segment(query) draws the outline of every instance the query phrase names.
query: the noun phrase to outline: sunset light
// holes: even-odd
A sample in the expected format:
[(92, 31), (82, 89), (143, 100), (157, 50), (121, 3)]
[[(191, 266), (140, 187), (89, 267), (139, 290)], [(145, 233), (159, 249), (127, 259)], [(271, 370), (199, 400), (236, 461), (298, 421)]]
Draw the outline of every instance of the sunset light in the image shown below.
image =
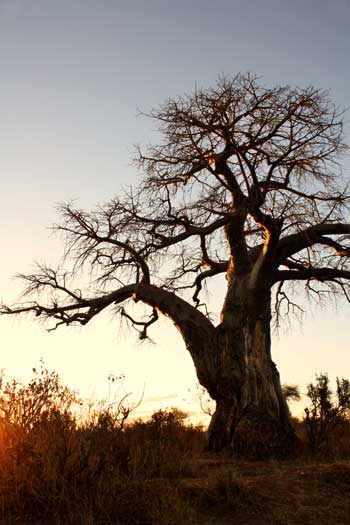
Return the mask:
[[(259, 1), (128, 2), (0, 0), (0, 180), (0, 326), (1, 330), (0, 461), (0, 523), (96, 523), (147, 524), (258, 523), (259, 507), (265, 523), (284, 523), (316, 522), (313, 506), (297, 500), (302, 493), (314, 501), (335, 485), (328, 504), (319, 500), (320, 523), (348, 523), (350, 490), (341, 480), (348, 479), (350, 452), (350, 346), (349, 341), (350, 287), (349, 98), (350, 4), (346, 2)], [(288, 478), (295, 490), (289, 503), (282, 497)], [(278, 460), (281, 489), (277, 488), (277, 470), (262, 459)], [(298, 461), (315, 464), (315, 470), (299, 467)], [(76, 416), (79, 407), (89, 415), (84, 421)], [(327, 461), (343, 469), (338, 478)]]

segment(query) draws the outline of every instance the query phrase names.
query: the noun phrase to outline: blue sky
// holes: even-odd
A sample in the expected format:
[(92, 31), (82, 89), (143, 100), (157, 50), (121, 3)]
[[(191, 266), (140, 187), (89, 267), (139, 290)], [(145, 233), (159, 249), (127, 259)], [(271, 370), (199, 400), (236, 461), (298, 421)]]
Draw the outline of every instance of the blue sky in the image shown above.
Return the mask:
[[(19, 289), (10, 277), (15, 271), (27, 271), (35, 258), (54, 262), (60, 252), (60, 240), (52, 238), (47, 227), (56, 219), (55, 204), (73, 198), (82, 206), (89, 207), (116, 194), (122, 185), (137, 183), (138, 174), (131, 162), (134, 144), (149, 142), (155, 136), (151, 121), (139, 114), (161, 103), (168, 97), (192, 91), (195, 86), (211, 86), (219, 75), (250, 71), (260, 75), (266, 84), (312, 85), (329, 90), (334, 101), (341, 107), (350, 106), (349, 34), (350, 6), (348, 0), (326, 0), (205, 1), (141, 1), (83, 0), (0, 0), (0, 58), (1, 72), (0, 95), (0, 234), (2, 249), (0, 264), (0, 297), (12, 301)], [(2, 337), (0, 367), (5, 367), (10, 375), (23, 374), (43, 356), (49, 367), (54, 367), (66, 381), (80, 388), (98, 388), (110, 372), (125, 372), (132, 390), (145, 390), (145, 398), (171, 396), (178, 405), (195, 382), (191, 363), (174, 329), (163, 323), (155, 338), (159, 345), (139, 347), (133, 334), (120, 335), (117, 322), (107, 316), (85, 329), (68, 329), (49, 335), (29, 318), (21, 320), (0, 319)], [(312, 379), (315, 372), (329, 370), (331, 376), (350, 375), (349, 345), (346, 330), (350, 309), (342, 304), (336, 313), (332, 308), (308, 316), (301, 329), (295, 324), (292, 330), (274, 340), (274, 354), (284, 381), (304, 383)], [(344, 164), (344, 176), (348, 179), (350, 164), (348, 159)], [(173, 375), (174, 367), (182, 372)]]

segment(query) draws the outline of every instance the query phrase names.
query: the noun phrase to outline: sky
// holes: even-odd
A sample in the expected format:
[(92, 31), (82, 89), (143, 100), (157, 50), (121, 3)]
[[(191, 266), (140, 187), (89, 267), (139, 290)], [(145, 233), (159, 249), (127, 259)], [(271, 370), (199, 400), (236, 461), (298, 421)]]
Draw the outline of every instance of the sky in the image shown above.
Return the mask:
[[(137, 183), (140, 176), (132, 162), (134, 145), (151, 142), (154, 132), (151, 121), (140, 114), (162, 103), (169, 97), (192, 92), (196, 86), (209, 87), (215, 83), (219, 75), (250, 71), (260, 76), (266, 85), (289, 84), (302, 87), (310, 85), (330, 91), (332, 99), (342, 108), (350, 105), (349, 33), (350, 7), (348, 0), (264, 0), (171, 1), (53, 0), (0, 0), (0, 175), (1, 181), (0, 204), (0, 298), (7, 303), (14, 301), (21, 289), (12, 277), (16, 272), (29, 272), (35, 259), (55, 264), (61, 253), (62, 245), (48, 227), (57, 220), (56, 204), (74, 199), (80, 207), (90, 208), (111, 198), (125, 185)], [(106, 396), (108, 391), (107, 375), (125, 373), (125, 388), (137, 400), (143, 395), (142, 411), (146, 412), (159, 407), (179, 406), (192, 413), (199, 409), (195, 401), (196, 381), (193, 365), (175, 328), (164, 320), (152, 334), (155, 344), (140, 344), (135, 334), (126, 330), (109, 314), (82, 328), (64, 328), (50, 334), (31, 318), (0, 318), (0, 365), (9, 377), (27, 378), (42, 356), (49, 369), (57, 371), (64, 382), (85, 395)], [(348, 328), (350, 306), (343, 303), (320, 310), (316, 308), (307, 314), (302, 324), (294, 323), (273, 339), (273, 356), (280, 370), (282, 382), (304, 385), (313, 380), (315, 373), (328, 371), (330, 378), (350, 376), (350, 362)], [(350, 163), (348, 158), (343, 165), (345, 178), (349, 177)]]

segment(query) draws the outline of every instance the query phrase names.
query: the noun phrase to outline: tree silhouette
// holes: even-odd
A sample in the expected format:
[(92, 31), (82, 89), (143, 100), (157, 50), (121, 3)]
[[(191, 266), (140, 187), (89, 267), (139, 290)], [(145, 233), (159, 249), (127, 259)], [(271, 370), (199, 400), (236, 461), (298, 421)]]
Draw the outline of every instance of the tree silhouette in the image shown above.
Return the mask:
[[(138, 150), (136, 161), (144, 175), (140, 185), (92, 211), (85, 211), (68, 204), (61, 206), (61, 222), (54, 228), (66, 238), (63, 266), (55, 269), (40, 264), (34, 274), (20, 276), (32, 301), (0, 309), (3, 314), (33, 313), (38, 317), (56, 320), (53, 329), (60, 325), (86, 324), (108, 307), (131, 322), (144, 339), (150, 326), (163, 314), (172, 320), (181, 334), (194, 363), (199, 381), (217, 403), (209, 429), (209, 447), (216, 451), (230, 444), (240, 454), (250, 443), (259, 454), (281, 453), (294, 444), (295, 438), (277, 369), (271, 358), (270, 324), (274, 314), (278, 324), (280, 315), (295, 306), (287, 285), (302, 282), (309, 293), (321, 298), (328, 294), (341, 294), (349, 300), (350, 225), (347, 214), (349, 195), (343, 186), (339, 160), (346, 151), (342, 128), (343, 113), (334, 106), (326, 93), (311, 87), (302, 89), (286, 86), (265, 88), (254, 75), (247, 74), (218, 80), (217, 85), (207, 90), (198, 89), (191, 95), (170, 99), (150, 114), (162, 135), (161, 143)], [(202, 292), (203, 284), (218, 274), (226, 275), (226, 292), (217, 324), (210, 319)], [(150, 317), (138, 319), (126, 308), (129, 300), (150, 306)], [(71, 279), (86, 268), (90, 273), (90, 287), (79, 289)]]
[(340, 424), (349, 423), (350, 411), (350, 381), (344, 378), (340, 379), (337, 377), (336, 382), (337, 388), (334, 396), (329, 384), (329, 379), (327, 374), (316, 374), (316, 379), (315, 384), (309, 383), (307, 387), (307, 396), (310, 401), (310, 406), (304, 409), (305, 414), (304, 419), (309, 443), (313, 452), (319, 452), (321, 448), (338, 428)]

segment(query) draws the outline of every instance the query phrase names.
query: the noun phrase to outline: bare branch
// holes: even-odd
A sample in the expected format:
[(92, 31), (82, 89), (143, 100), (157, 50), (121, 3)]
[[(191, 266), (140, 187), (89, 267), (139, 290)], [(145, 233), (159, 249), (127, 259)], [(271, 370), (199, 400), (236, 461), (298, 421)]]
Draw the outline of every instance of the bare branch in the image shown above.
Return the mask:
[(335, 235), (350, 234), (350, 224), (328, 223), (322, 223), (310, 227), (291, 235), (285, 237), (280, 240), (278, 248), (279, 252), (278, 259), (278, 263), (281, 264), (291, 256), (307, 248), (316, 244), (322, 244), (326, 246), (331, 246), (336, 249), (339, 256), (349, 256), (350, 254), (349, 247), (343, 247), (326, 237), (324, 236)]
[(342, 270), (334, 268), (317, 268), (312, 267), (298, 270), (280, 270), (276, 273), (275, 282), (281, 281), (294, 280), (294, 281), (301, 280), (309, 280), (314, 279), (320, 281), (333, 281), (337, 279), (343, 279), (350, 280), (350, 271)]
[[(132, 323), (132, 325), (136, 328), (139, 333), (139, 338), (140, 340), (144, 340), (148, 338), (147, 329), (158, 320), (159, 316), (157, 310), (153, 307), (152, 314), (151, 316), (150, 316), (148, 321), (138, 321), (132, 318), (132, 316), (127, 313), (124, 308), (125, 307), (121, 307), (120, 310), (120, 315), (124, 317)], [(142, 330), (139, 330), (135, 327), (139, 327), (137, 326), (142, 326)]]
[[(303, 89), (286, 86), (267, 88), (253, 75), (240, 75), (220, 78), (213, 89), (196, 89), (194, 94), (169, 100), (149, 114), (163, 134), (160, 143), (137, 151), (136, 161), (143, 172), (143, 180), (138, 188), (127, 188), (122, 195), (90, 211), (81, 210), (71, 203), (60, 205), (61, 220), (53, 229), (65, 238), (65, 253), (57, 270), (40, 263), (33, 274), (17, 276), (24, 282), (24, 293), (33, 301), (13, 307), (3, 306), (0, 313), (9, 314), (32, 312), (39, 317), (54, 320), (54, 325), (85, 324), (111, 304), (121, 305), (130, 298), (142, 301), (155, 310), (150, 320), (135, 321), (122, 308), (118, 311), (145, 334), (159, 311), (171, 318), (191, 340), (190, 329), (184, 327), (192, 315), (211, 335), (213, 327), (199, 310), (201, 286), (217, 274), (226, 273), (227, 291), (223, 311), (233, 313), (238, 303), (232, 297), (246, 286), (254, 298), (275, 283), (305, 281), (309, 287), (317, 281), (330, 284), (326, 290), (347, 292), (350, 268), (349, 191), (342, 187), (340, 160), (348, 150), (343, 133), (343, 111), (338, 111), (325, 92), (309, 87)], [(192, 289), (193, 306), (179, 297)], [(280, 291), (280, 300), (291, 305)]]

